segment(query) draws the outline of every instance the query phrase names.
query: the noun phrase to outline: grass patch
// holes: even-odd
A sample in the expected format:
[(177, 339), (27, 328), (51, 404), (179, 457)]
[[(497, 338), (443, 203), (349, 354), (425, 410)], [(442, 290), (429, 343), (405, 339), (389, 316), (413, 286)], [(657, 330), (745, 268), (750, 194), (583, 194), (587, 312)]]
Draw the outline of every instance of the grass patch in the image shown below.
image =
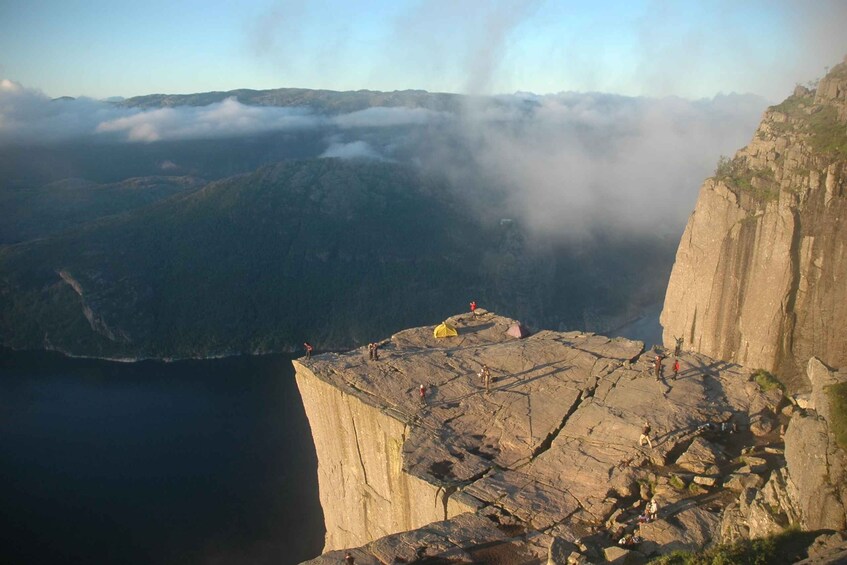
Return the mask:
[(771, 373), (763, 369), (758, 369), (753, 374), (753, 379), (763, 392), (770, 392), (771, 390), (778, 389), (784, 392), (785, 388), (783, 384)]
[(774, 172), (770, 168), (755, 169), (749, 168), (743, 159), (720, 156), (713, 177), (742, 192), (750, 194), (759, 202), (765, 202), (774, 200), (778, 197), (779, 189), (776, 184)]
[(794, 117), (799, 116), (802, 112), (802, 107), (808, 103), (808, 99), (803, 96), (791, 95), (779, 104), (770, 107), (769, 110), (776, 111)]
[(678, 490), (682, 490), (685, 488), (685, 484), (683, 480), (679, 476), (673, 475), (669, 481), (670, 486)]
[(841, 448), (847, 450), (847, 383), (840, 383), (827, 387), (825, 390), (830, 403), (831, 428), (838, 444)]
[(837, 116), (837, 111), (833, 106), (825, 105), (809, 116), (809, 132), (811, 136), (808, 142), (816, 152), (839, 157), (847, 157), (847, 125), (838, 121)]
[(806, 549), (818, 533), (810, 532), (803, 532), (795, 528), (789, 528), (776, 535), (758, 539), (741, 541), (734, 544), (719, 545), (700, 552), (677, 551), (650, 561), (652, 565), (727, 565), (731, 564), (746, 565), (774, 565), (795, 562), (806, 557)]

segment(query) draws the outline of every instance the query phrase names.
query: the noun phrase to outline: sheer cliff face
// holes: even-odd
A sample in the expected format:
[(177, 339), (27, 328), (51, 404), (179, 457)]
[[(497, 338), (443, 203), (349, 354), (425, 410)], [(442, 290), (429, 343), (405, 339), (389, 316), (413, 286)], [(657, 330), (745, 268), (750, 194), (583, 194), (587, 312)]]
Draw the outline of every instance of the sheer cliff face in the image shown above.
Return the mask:
[(720, 160), (715, 177), (706, 180), (680, 243), (661, 316), (665, 345), (672, 348), (675, 338), (683, 338), (685, 347), (708, 355), (774, 371), (795, 388), (806, 388), (805, 364), (813, 354), (831, 367), (847, 365), (847, 334), (841, 330), (847, 317), (847, 193), (847, 60), (821, 80), (815, 92), (799, 87), (784, 103), (767, 109), (752, 142), (729, 160)]
[(404, 472), (402, 450), (408, 432), (407, 425), (376, 407), (318, 378), (306, 367), (295, 361), (297, 383), (307, 412), (319, 459), (318, 476), (321, 502), (325, 516), (326, 534), (324, 551), (347, 547), (354, 547), (395, 532), (415, 529), (429, 523), (453, 517), (469, 509), (454, 500), (448, 500), (443, 489)]

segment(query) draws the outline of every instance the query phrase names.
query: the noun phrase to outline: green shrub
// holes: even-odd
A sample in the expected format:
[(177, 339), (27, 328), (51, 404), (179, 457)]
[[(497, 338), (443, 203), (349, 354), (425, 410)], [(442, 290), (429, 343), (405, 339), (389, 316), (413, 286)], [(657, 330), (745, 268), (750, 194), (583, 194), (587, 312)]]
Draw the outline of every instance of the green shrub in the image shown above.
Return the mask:
[(715, 178), (720, 179), (724, 179), (732, 176), (733, 172), (733, 161), (731, 158), (724, 155), (721, 155), (718, 160), (718, 162), (714, 174)]
[(839, 446), (843, 449), (847, 449), (847, 383), (840, 383), (838, 384), (829, 386), (825, 390), (830, 403), (830, 425)]
[(683, 480), (677, 475), (673, 475), (669, 481), (670, 486), (678, 490), (681, 490), (685, 488), (685, 484)]
[(651, 564), (660, 565), (774, 565), (794, 562), (805, 557), (805, 550), (815, 537), (815, 533), (803, 532), (794, 528), (790, 528), (778, 534), (764, 538), (745, 540), (732, 544), (720, 545), (698, 552), (677, 551), (650, 561)]
[(771, 373), (763, 369), (758, 369), (753, 374), (753, 378), (763, 392), (768, 392), (777, 388), (784, 392), (785, 388), (783, 384)]
[(838, 120), (837, 111), (833, 106), (823, 106), (820, 110), (812, 114), (809, 118), (809, 130), (811, 134), (810, 143), (816, 152), (842, 157), (847, 156), (847, 128)]

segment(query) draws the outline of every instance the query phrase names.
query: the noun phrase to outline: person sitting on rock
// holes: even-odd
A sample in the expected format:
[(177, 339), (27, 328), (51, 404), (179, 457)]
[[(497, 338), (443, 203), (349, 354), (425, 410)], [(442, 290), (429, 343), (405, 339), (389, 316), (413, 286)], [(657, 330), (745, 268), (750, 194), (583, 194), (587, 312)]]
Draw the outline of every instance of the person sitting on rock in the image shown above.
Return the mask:
[(642, 447), (646, 441), (651, 450), (653, 448), (652, 443), (650, 437), (651, 427), (649, 422), (644, 422), (643, 429), (642, 427), (642, 432), (639, 438), (639, 447)]
[(720, 424), (720, 431), (724, 433), (730, 433), (730, 434), (738, 432), (736, 423), (731, 421), (727, 421)]
[(345, 560), (346, 565), (354, 565), (355, 561), (355, 559), (349, 551), (347, 551), (344, 558)]
[(633, 533), (625, 535), (618, 540), (618, 545), (627, 548), (633, 548), (637, 546), (642, 540), (641, 536), (637, 536)]

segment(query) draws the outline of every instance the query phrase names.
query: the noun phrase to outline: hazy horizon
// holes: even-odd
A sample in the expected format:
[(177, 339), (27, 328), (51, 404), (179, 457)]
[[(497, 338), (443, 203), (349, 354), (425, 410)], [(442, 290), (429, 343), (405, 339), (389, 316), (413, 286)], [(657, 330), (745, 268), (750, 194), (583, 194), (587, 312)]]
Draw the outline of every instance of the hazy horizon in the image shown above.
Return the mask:
[(422, 90), (465, 94), (599, 92), (631, 96), (709, 98), (720, 93), (753, 93), (775, 103), (788, 95), (794, 83), (814, 80), (847, 54), (847, 4), (839, 1), (759, 0), (740, 4), (726, 0), (675, 3), (657, 0), (611, 1), (591, 4), (545, 0), (503, 0), (480, 3), (469, 0), (327, 2), (251, 0), (233, 5), (191, 1), (120, 4), (98, 0), (80, 3), (43, 0), (35, 3), (7, 2), (0, 5), (0, 79), (8, 79), (53, 97), (128, 97), (156, 93), (184, 93), (289, 87), (340, 90)]

